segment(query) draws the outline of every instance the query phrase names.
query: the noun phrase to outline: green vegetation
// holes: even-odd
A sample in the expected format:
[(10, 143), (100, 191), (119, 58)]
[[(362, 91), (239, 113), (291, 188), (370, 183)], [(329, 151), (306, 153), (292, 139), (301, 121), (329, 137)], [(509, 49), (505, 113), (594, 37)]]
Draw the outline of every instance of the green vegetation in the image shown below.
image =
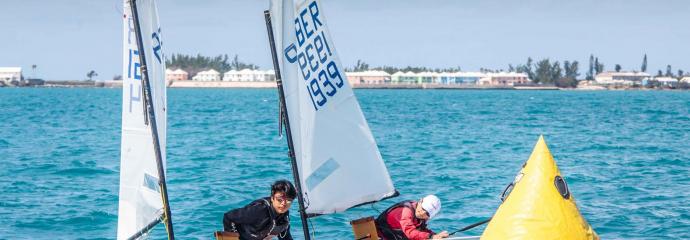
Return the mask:
[(586, 80), (594, 80), (594, 56), (592, 55), (590, 55), (589, 60), (589, 69), (587, 73)]
[[(579, 61), (565, 61), (561, 62), (557, 61), (552, 61), (549, 57), (535, 62), (531, 57), (528, 57), (526, 63), (516, 65), (508, 64), (508, 72), (526, 73), (535, 84), (553, 85), (567, 88), (572, 87), (576, 87), (578, 83), (579, 71)], [(190, 76), (194, 76), (198, 72), (210, 69), (214, 69), (222, 73), (230, 70), (253, 69), (258, 69), (257, 65), (240, 61), (236, 54), (231, 61), (227, 54), (220, 55), (213, 57), (209, 57), (198, 54), (196, 56), (181, 54), (172, 54), (170, 59), (166, 59), (167, 68), (174, 69), (180, 68), (188, 72)], [(441, 68), (415, 67), (411, 66), (403, 67), (384, 66), (372, 67), (367, 63), (362, 60), (357, 60), (356, 64), (351, 68), (345, 68), (345, 71), (360, 71), (375, 70), (384, 71), (390, 74), (397, 72), (454, 72), (461, 71), (461, 67)], [(589, 68), (584, 79), (590, 80), (594, 80), (594, 76), (605, 71), (605, 65), (595, 56), (592, 53), (589, 58)], [(682, 78), (685, 73), (683, 70), (678, 70), (676, 75), (673, 74), (671, 65), (668, 65), (665, 74), (660, 69), (656, 76), (664, 76)], [(647, 56), (645, 53), (641, 67), (642, 72), (647, 71)], [(496, 70), (487, 68), (480, 68), (480, 72), (501, 72), (503, 69)], [(620, 64), (615, 64), (615, 71), (619, 73), (622, 69)], [(92, 71), (94, 75), (86, 75), (91, 79), (98, 74)], [(681, 87), (687, 87), (687, 84), (681, 84)]]
[(461, 71), (460, 67), (454, 68), (436, 68), (418, 67), (414, 67), (410, 66), (399, 68), (398, 67), (386, 66), (372, 67), (368, 64), (362, 60), (357, 60), (357, 62), (353, 68), (346, 67), (344, 71), (348, 72), (352, 71), (356, 72), (372, 70), (384, 71), (388, 73), (388, 74), (392, 74), (399, 71), (402, 72), (406, 72), (410, 71), (415, 72), (454, 72)]
[(181, 54), (172, 54), (170, 59), (166, 59), (166, 67), (172, 69), (177, 69), (179, 68), (189, 73), (189, 76), (193, 76), (202, 71), (213, 69), (220, 72), (221, 74), (230, 70), (253, 69), (258, 69), (258, 66), (253, 64), (240, 61), (238, 55), (235, 55), (231, 62), (227, 54), (220, 55), (213, 57), (202, 56), (200, 53), (196, 56)]
[[(579, 61), (564, 61), (562, 68), (559, 61), (551, 62), (550, 58), (543, 59), (534, 64), (532, 58), (528, 57), (526, 64), (522, 65), (518, 65), (514, 68), (515, 72), (522, 73), (527, 73), (528, 77), (535, 83), (540, 84), (555, 85), (559, 87), (577, 87), (577, 78), (579, 75)], [(509, 69), (511, 69), (513, 65), (509, 65)]]
[(92, 70), (88, 72), (87, 73), (86, 75), (90, 82), (91, 81), (94, 79), (92, 78), (98, 76), (98, 74), (93, 70)]

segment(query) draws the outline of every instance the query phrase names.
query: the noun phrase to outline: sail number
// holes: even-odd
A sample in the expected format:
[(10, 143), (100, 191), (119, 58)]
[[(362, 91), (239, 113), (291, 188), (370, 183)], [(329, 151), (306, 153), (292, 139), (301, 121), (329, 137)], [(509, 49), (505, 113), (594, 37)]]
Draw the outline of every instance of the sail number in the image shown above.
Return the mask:
[[(129, 112), (132, 113), (133, 103), (136, 102), (143, 103), (142, 92), (142, 83), (140, 54), (137, 47), (135, 35), (135, 30), (132, 17), (127, 17), (128, 27), (127, 39), (128, 53), (127, 79), (132, 79), (129, 84)], [(152, 50), (155, 58), (159, 64), (163, 64), (162, 60), (164, 56), (162, 52), (161, 30), (160, 26), (151, 34)]]
[(285, 58), (291, 63), (298, 63), (300, 74), (305, 82), (313, 107), (317, 111), (326, 106), (328, 99), (333, 98), (344, 85), (344, 79), (334, 59), (332, 51), (324, 30), (323, 23), (319, 17), (319, 9), (316, 1), (312, 1), (309, 5), (300, 11), (294, 22), (297, 41), (297, 45), (294, 43), (290, 44), (284, 51)]
[[(142, 103), (141, 78), (141, 64), (139, 58), (139, 51), (137, 51), (134, 24), (132, 16), (127, 17), (128, 29), (127, 36), (128, 58), (127, 74), (126, 78), (134, 80), (135, 81), (129, 81), (129, 112), (132, 113), (133, 103), (136, 102)], [(135, 97), (135, 91), (137, 95)]]

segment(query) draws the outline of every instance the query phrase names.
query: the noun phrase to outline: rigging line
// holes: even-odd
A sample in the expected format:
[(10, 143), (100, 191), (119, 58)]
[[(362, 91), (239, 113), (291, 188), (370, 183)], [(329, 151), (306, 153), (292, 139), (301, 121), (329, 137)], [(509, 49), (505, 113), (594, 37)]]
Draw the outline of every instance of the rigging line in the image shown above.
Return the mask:
[(279, 139), (282, 139), (283, 135), (282, 129), (283, 131), (284, 117), (282, 98), (281, 100), (279, 95), (278, 108), (279, 108), (278, 131)]
[(119, 17), (123, 17), (124, 15), (123, 9), (120, 9), (119, 6), (121, 2), (120, 0), (114, 0), (115, 3), (114, 6), (116, 12), (119, 13)]
[(315, 227), (314, 229), (313, 224), (311, 219), (312, 218), (308, 219), (309, 223), (311, 227), (310, 226), (311, 234), (313, 239), (316, 239), (315, 234)]
[(480, 236), (462, 236), (464, 237), (459, 237), (445, 238), (445, 240), (471, 240), (480, 239)]
[(465, 231), (476, 227), (484, 224), (490, 221), (493, 218), (490, 218), (477, 222), (462, 228), (457, 230), (450, 233), (449, 232), (449, 236), (452, 235), (456, 234), (456, 233)]
[(133, 235), (128, 238), (128, 240), (135, 240), (140, 237), (144, 235), (156, 226), (156, 225), (162, 221), (163, 221), (163, 214), (160, 215), (150, 223), (145, 226), (145, 227), (138, 231)]
[(375, 203), (377, 202), (372, 202), (370, 205), (371, 207), (374, 211), (380, 213), (378, 214), (382, 213), (377, 209), (375, 207)]

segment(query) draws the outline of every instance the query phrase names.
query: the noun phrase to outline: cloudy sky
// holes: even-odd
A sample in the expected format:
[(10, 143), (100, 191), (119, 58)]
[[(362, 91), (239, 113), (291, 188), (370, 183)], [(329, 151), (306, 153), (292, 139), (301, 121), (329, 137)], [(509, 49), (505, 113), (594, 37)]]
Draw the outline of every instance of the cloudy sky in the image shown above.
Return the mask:
[[(524, 63), (529, 56), (535, 59), (576, 60), (580, 62), (580, 74), (584, 76), (589, 55), (594, 53), (605, 65), (607, 70), (612, 70), (615, 64), (621, 64), (624, 69), (639, 70), (644, 53), (648, 54), (648, 72), (653, 73), (671, 64), (675, 73), (677, 69), (690, 70), (690, 2), (682, 0), (525, 0), (518, 1), (477, 0), (322, 0), (323, 12), (328, 22), (332, 37), (344, 66), (352, 66), (359, 58), (373, 66), (385, 65), (396, 66), (459, 67), (471, 71), (481, 68), (504, 69), (510, 64)], [(121, 73), (122, 23), (122, 0), (62, 0), (58, 1), (26, 0), (20, 1), (0, 0), (3, 10), (0, 16), (0, 66), (17, 66), (25, 68), (25, 75), (32, 76), (31, 65), (37, 64), (37, 76), (50, 80), (85, 79), (87, 71), (94, 70), (99, 73), (99, 79), (109, 79)], [(177, 53), (211, 55), (236, 54), (244, 61), (257, 64), (264, 69), (272, 68), (262, 12), (269, 4), (264, 0), (204, 0), (200, 1), (180, 0), (158, 0), (165, 54)]]

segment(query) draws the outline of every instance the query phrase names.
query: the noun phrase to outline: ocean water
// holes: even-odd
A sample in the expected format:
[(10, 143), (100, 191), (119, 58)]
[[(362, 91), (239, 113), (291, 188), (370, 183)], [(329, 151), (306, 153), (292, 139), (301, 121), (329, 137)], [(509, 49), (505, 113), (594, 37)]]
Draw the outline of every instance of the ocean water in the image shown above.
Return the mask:
[[(435, 230), (453, 230), (491, 216), (500, 203), (499, 194), (520, 169), (540, 134), (544, 135), (583, 215), (603, 239), (689, 239), (690, 232), (690, 92), (662, 91), (477, 91), (437, 90), (355, 90), (400, 197), (335, 214), (310, 219), (315, 239), (353, 239), (348, 220), (377, 214), (391, 204), (404, 199), (417, 199), (427, 194), (437, 194), (443, 201), (442, 213), (429, 226)], [(116, 234), (120, 149), (121, 89), (56, 89), (0, 88), (0, 239), (114, 239)], [(272, 89), (170, 89), (168, 124), (168, 186), (176, 236), (180, 239), (211, 239), (213, 231), (222, 229), (221, 217), (224, 212), (269, 194), (269, 186), (275, 179), (291, 178), (286, 143), (277, 134), (277, 91)], [(303, 238), (296, 204), (292, 204), (292, 236)], [(151, 239), (164, 239), (165, 229), (160, 225), (151, 232)], [(466, 234), (481, 235), (481, 227)]]

